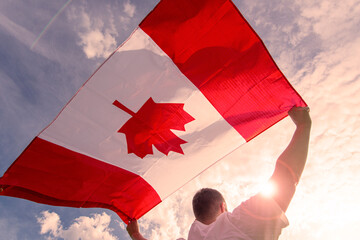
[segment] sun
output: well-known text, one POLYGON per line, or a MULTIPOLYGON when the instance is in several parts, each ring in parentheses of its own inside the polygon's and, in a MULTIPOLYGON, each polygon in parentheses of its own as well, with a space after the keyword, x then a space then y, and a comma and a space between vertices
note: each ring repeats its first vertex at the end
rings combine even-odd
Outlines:
POLYGON ((277 188, 276 190, 276 186, 274 182, 270 181, 266 182, 261 188, 260 193, 265 197, 270 197, 274 196, 274 193, 275 195, 277 188))

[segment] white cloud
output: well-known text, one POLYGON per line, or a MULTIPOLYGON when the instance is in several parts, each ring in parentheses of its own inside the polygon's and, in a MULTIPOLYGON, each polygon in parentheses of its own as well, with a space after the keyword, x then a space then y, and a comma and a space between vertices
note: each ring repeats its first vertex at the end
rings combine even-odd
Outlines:
POLYGON ((127 227, 124 222, 116 220, 122 230, 126 230, 126 226, 127 227))
POLYGON ((129 29, 128 27, 133 19, 136 12, 136 6, 133 4, 128 0, 127 0, 123 2, 123 7, 122 11, 126 14, 123 14, 119 15, 118 20, 119 18, 119 23, 121 24, 121 28, 126 31, 128 31, 129 29))
POLYGON ((42 212, 42 217, 39 217, 37 220, 41 227, 40 233, 42 234, 46 234, 48 233, 53 236, 55 237, 59 236, 59 234, 62 230, 61 222, 60 219, 59 215, 54 212, 51 212, 53 213, 46 211, 42 212))
POLYGON ((358 27, 360 18, 359 19, 360 6, 356 0, 348 0, 340 2, 332 0, 333 1, 311 1, 299 1, 298 4, 302 6, 301 11, 301 15, 311 21, 313 25, 313 30, 323 38, 323 40, 327 42, 330 41, 334 44, 338 44, 345 41, 350 40, 351 36, 356 35, 357 32, 352 33, 351 30, 354 30, 358 27))
POLYGON ((108 33, 102 33, 98 28, 97 30, 93 30, 83 33, 79 33, 79 36, 81 39, 80 45, 83 47, 83 50, 88 58, 102 57, 105 58, 109 56, 114 50, 116 46, 116 42, 115 37, 108 33))
POLYGON ((189 224, 192 218, 192 213, 189 209, 189 203, 191 203, 191 191, 180 190, 180 191, 173 195, 171 198, 167 199, 158 206, 154 208, 151 212, 147 214, 141 219, 139 223, 142 228, 145 235, 150 239, 156 240, 159 239, 176 239, 182 237, 187 237, 187 231, 190 226, 189 224))
POLYGON ((136 6, 128 0, 125 0, 122 5, 118 6, 117 5, 113 6, 110 4, 105 4, 100 7, 84 2, 80 2, 76 5, 72 5, 67 11, 67 17, 73 24, 74 29, 79 39, 78 44, 89 59, 106 58, 117 48, 117 39, 120 37, 128 37, 126 36, 119 36, 119 33, 123 30, 127 33, 128 27, 136 12, 136 6), (123 14, 116 14, 120 11, 123 14))
POLYGON ((77 6, 77 8, 73 8, 68 11, 68 16, 70 20, 76 22, 74 27, 77 33, 79 38, 78 45, 81 46, 85 54, 89 59, 96 58, 106 58, 116 49, 117 45, 116 38, 119 35, 113 23, 113 18, 111 10, 107 11, 108 17, 107 21, 103 20, 103 18, 92 15, 86 11, 84 7, 77 6))
POLYGON ((75 219, 71 226, 66 229, 62 226, 59 215, 54 212, 51 213, 47 211, 42 212, 42 217, 37 218, 41 228, 40 234, 47 235, 48 239, 57 239, 72 240, 76 239, 89 240, 115 240, 118 238, 112 234, 112 230, 109 226, 111 219, 111 217, 105 213, 99 214, 95 214, 91 217, 82 216, 75 219))
POLYGON ((129 1, 125 1, 127 2, 124 2, 123 7, 124 7, 124 11, 129 17, 133 17, 135 13, 136 9, 136 6, 129 1))

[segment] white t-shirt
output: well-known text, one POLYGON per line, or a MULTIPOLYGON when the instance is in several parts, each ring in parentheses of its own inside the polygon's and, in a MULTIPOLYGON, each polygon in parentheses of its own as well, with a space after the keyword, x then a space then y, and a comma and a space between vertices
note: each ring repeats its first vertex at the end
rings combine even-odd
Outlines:
POLYGON ((283 228, 289 225, 288 221, 284 213, 275 201, 271 198, 266 198, 259 194, 242 203, 232 212, 223 212, 214 222, 209 225, 206 225, 196 220, 193 223, 189 231, 188 240, 265 240, 271 240, 278 239, 282 229, 283 228))

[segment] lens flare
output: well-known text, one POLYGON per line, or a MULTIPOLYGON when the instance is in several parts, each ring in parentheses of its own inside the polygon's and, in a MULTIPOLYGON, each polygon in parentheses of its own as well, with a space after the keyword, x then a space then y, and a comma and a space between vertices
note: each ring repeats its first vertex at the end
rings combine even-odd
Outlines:
POLYGON ((70 4, 72 0, 68 0, 59 10, 52 18, 44 28, 42 31, 33 43, 30 48, 32 51, 33 49, 36 45, 40 39, 51 25, 63 10, 70 4))
POLYGON ((264 196, 266 197, 270 197, 274 196, 274 195, 276 192, 276 186, 273 181, 268 181, 268 182, 264 184, 261 188, 261 189, 260 193, 264 196))

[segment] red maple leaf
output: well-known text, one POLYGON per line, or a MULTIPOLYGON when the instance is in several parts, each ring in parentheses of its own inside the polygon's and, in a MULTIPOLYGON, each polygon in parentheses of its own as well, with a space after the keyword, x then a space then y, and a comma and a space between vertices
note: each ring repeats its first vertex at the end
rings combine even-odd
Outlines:
POLYGON ((119 101, 115 100, 112 104, 133 116, 117 131, 126 134, 128 153, 133 153, 143 159, 148 154, 153 154, 152 145, 154 145, 158 150, 166 155, 171 151, 172 151, 184 154, 180 145, 186 143, 185 141, 175 135, 170 129, 185 131, 184 125, 194 120, 192 116, 185 112, 183 108, 184 104, 174 103, 155 103, 152 98, 149 98, 143 106, 135 113, 130 110, 120 103, 119 101))

